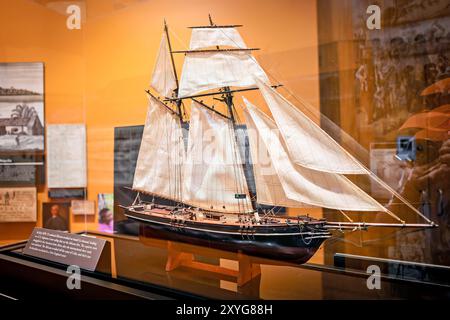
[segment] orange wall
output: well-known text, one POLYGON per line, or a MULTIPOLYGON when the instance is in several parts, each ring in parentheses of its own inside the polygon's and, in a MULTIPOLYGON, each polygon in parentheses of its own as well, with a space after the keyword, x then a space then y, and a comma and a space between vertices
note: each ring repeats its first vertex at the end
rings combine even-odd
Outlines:
MULTIPOLYGON (((82 37, 80 32, 71 32, 65 28, 65 17, 34 2, 21 0, 0 0, 0 62, 16 62, 41 61, 45 63, 45 120, 47 124, 54 123, 77 123, 84 122, 85 107, 83 99, 84 74, 82 48, 82 37)), ((0 223, 0 241, 9 240, 17 240, 27 238, 35 225, 34 223, 0 223)), ((38 220, 41 220, 41 210, 42 202, 48 201, 46 188, 39 188, 38 193, 38 220)))
MULTIPOLYGON (((45 61, 45 115, 47 124, 62 123, 86 123, 87 128, 88 168, 88 198, 95 201, 98 193, 113 193, 113 135, 115 126, 143 124, 146 112, 146 96, 144 92, 148 85, 159 45, 164 17, 168 22, 174 49, 185 49, 189 42, 190 29, 185 26, 208 24, 208 12, 217 24, 244 24, 240 31, 248 46, 262 48, 254 54, 267 71, 297 95, 301 96, 317 107, 319 102, 318 61, 316 11, 315 1, 280 0, 197 0, 193 1, 167 0, 140 1, 132 0, 84 0, 86 11, 82 29, 69 31, 66 27, 65 1, 38 0, 34 1, 18 0, 0 0, 0 61, 45 61), (49 6, 60 10, 53 10, 49 6)), ((32 226, 23 224, 0 224, 0 240, 26 238, 32 226)), ((255 94, 245 94, 265 111, 262 100, 255 94)), ((47 200, 45 188, 39 191, 39 221, 41 204, 47 200)), ((177 69, 181 70, 182 58, 182 54, 176 58, 177 69)), ((75 231, 84 227, 82 223, 74 223, 75 231)))

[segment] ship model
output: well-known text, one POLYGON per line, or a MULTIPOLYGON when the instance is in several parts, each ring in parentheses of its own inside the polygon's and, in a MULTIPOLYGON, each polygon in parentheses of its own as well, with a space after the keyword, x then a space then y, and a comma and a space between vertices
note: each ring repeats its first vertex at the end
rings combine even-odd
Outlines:
POLYGON ((276 90, 281 84, 270 85, 268 76, 252 55, 253 48, 248 48, 237 30, 242 25, 215 25, 211 19, 208 25, 191 27, 192 33, 189 50, 173 51, 166 22, 151 82, 151 91, 147 89, 149 105, 136 167, 132 189, 137 193, 132 205, 122 206, 127 217, 144 223, 155 237, 292 262, 301 264, 311 258, 323 242, 332 236, 331 231, 336 229, 378 227, 429 227, 437 226, 377 177, 335 141, 319 126, 276 90), (408 224, 348 179, 346 175, 368 175, 393 192, 415 212, 427 222, 408 224), (239 142, 242 137, 242 125, 239 121, 234 98, 235 94, 258 89, 271 112, 272 118, 243 97, 246 133, 252 161, 250 168, 239 142), (278 207, 295 208, 327 208, 341 211, 350 221, 344 222, 333 222, 302 215, 293 217, 277 215, 273 209, 278 207), (379 212, 388 214, 397 221, 393 223, 354 222, 343 211, 370 213, 379 212), (183 69, 179 80, 173 59, 176 53, 185 54, 183 69), (211 96, 223 106, 224 112, 200 99, 211 96), (172 205, 163 205, 154 198, 171 200, 172 205), (153 196, 153 201, 142 201, 142 194, 153 196), (182 133, 187 123, 189 127, 187 138, 182 133), (188 107, 191 115, 187 120, 188 107), (266 161, 259 161, 262 155, 266 161))

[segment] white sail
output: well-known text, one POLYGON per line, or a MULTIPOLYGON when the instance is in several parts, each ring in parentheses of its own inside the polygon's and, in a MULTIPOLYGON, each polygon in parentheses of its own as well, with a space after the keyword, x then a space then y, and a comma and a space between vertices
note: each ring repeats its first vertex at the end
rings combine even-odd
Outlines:
POLYGON ((249 104, 247 104, 248 113, 253 121, 270 155, 273 165, 287 197, 296 201, 316 206, 339 210, 362 211, 380 211, 387 212, 384 207, 355 185, 343 175, 339 174, 313 170, 293 163, 288 155, 286 146, 283 140, 279 137, 278 130, 275 122, 256 108, 249 104))
POLYGON ((322 129, 275 90, 262 81, 258 80, 257 83, 265 100, 284 139, 290 156, 293 162, 308 168, 332 173, 351 174, 364 174, 368 172, 356 161, 335 141, 322 129))
POLYGON ((201 49, 218 46, 224 46, 238 48, 247 48, 243 40, 238 31, 234 28, 221 28, 215 27, 213 28, 194 28, 192 32, 190 44, 190 50, 194 50, 201 49))
POLYGON ((183 202, 200 208, 222 212, 239 213, 252 211, 248 189, 235 139, 231 122, 193 102, 191 113, 188 147, 183 178, 183 202))
POLYGON ((165 97, 171 97, 173 90, 175 90, 177 86, 174 72, 168 45, 168 41, 165 33, 163 33, 157 58, 152 77, 151 84, 150 84, 157 92, 165 97))
POLYGON ((268 82, 266 74, 256 61, 248 52, 242 51, 216 51, 214 52, 194 52, 186 53, 181 77, 179 85, 179 91, 178 96, 181 97, 191 96, 203 91, 230 86, 244 87, 256 85, 255 76, 268 82))
POLYGON ((134 177, 133 189, 177 201, 181 201, 181 181, 184 158, 184 143, 180 124, 177 116, 173 114, 159 101, 153 97, 149 97, 149 106, 134 177))
MULTIPOLYGON (((282 185, 273 165, 268 151, 258 132, 256 125, 254 122, 247 109, 245 109, 244 112, 249 140, 252 163, 257 194, 257 202, 261 204, 275 206, 292 207, 290 208, 313 207, 311 205, 293 200, 287 197, 282 185)), ((251 105, 244 97, 243 99, 246 105, 251 105)))

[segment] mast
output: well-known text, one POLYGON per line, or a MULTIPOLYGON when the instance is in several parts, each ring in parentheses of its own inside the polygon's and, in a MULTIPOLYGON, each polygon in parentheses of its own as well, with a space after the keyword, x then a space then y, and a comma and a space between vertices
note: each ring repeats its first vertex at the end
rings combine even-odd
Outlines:
MULTIPOLYGON (((166 34, 169 50, 170 53, 172 66, 175 78, 176 86, 175 93, 176 97, 178 95, 179 83, 177 73, 175 66, 174 58, 171 44, 168 30, 168 26, 165 19, 164 20, 164 31, 166 34)), ((182 103, 182 100, 176 100, 176 105, 181 125, 182 123, 183 125, 183 116, 181 107, 182 103)))
MULTIPOLYGON (((240 153, 239 143, 238 138, 236 134, 236 124, 237 126, 233 101, 234 96, 232 92, 229 87, 223 87, 223 94, 222 99, 217 99, 224 102, 227 106, 229 117, 233 127, 233 133, 238 151, 236 151, 240 153)), ((241 158, 242 162, 242 167, 250 198, 251 205, 253 210, 256 211, 256 199, 255 195, 250 188, 250 183, 249 178, 247 172, 247 165, 245 157, 240 154, 241 158)), ((212 18, 210 14, 208 14, 210 24, 211 28, 217 26, 213 22, 212 18)), ((219 46, 217 46, 217 50, 220 50, 219 46)), ((254 49, 248 49, 251 50, 256 50, 254 49)))
MULTIPOLYGON (((238 148, 237 152, 241 152, 238 146, 238 138, 236 134, 236 126, 237 126, 233 101, 233 95, 229 87, 224 87, 224 95, 222 100, 227 106, 230 121, 232 122, 233 128, 233 132, 236 143, 236 147, 238 148)), ((241 156, 243 173, 246 181, 250 198, 252 209, 256 211, 256 198, 250 187, 250 183, 249 178, 247 172, 248 168, 245 157, 241 156)))
MULTIPOLYGON (((236 134, 236 124, 237 126, 233 101, 234 96, 232 92, 229 87, 223 87, 223 98, 218 100, 223 101, 227 106, 229 117, 233 127, 233 133, 236 144, 238 150, 236 151, 240 153, 239 143, 238 138, 236 134)), ((242 167, 250 198, 251 205, 253 210, 256 210, 256 202, 254 193, 250 189, 250 183, 247 172, 247 165, 244 157, 240 154, 242 162, 242 167)), ((210 13, 208 16, 209 17, 210 27, 214 27, 215 25, 212 20, 210 13)), ((216 50, 220 50, 218 45, 216 50)))
MULTIPOLYGON (((170 38, 168 30, 168 26, 165 19, 164 20, 164 29, 166 36, 170 54, 171 59, 172 67, 174 74, 176 86, 176 88, 174 91, 176 96, 178 95, 179 85, 178 77, 175 65, 170 38)), ((179 189, 178 191, 180 195, 180 200, 182 204, 183 194, 182 188, 183 180, 183 175, 182 170, 179 170, 176 174, 178 178, 176 181, 180 182, 179 183, 178 185, 176 183, 176 188, 178 187, 179 189)), ((181 130, 183 130, 182 126, 183 126, 184 121, 183 120, 183 115, 181 106, 182 104, 182 100, 178 100, 177 102, 176 100, 176 106, 179 119, 180 123, 181 130)), ((181 146, 181 147, 184 151, 184 141, 181 146)), ((182 136, 181 139, 183 139, 182 136)))

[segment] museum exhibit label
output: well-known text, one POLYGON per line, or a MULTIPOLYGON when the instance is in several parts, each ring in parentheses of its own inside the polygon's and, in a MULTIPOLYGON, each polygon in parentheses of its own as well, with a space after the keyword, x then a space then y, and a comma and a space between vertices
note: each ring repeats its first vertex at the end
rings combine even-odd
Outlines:
POLYGON ((106 242, 106 240, 100 239, 93 237, 67 233, 65 232, 40 228, 35 228, 24 249, 24 253, 32 256, 61 263, 67 265, 75 265, 84 269, 95 271, 106 242))
POLYGON ((84 124, 56 124, 47 126, 47 178, 48 188, 85 188, 87 185, 86 160, 86 129, 84 124))

